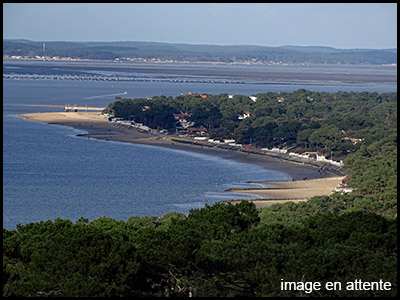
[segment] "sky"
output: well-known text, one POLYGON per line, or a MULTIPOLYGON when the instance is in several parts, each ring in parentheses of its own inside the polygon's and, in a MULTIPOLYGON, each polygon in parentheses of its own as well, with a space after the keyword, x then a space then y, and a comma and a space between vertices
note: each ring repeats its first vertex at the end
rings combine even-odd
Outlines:
POLYGON ((307 46, 327 46, 342 49, 364 48, 377 49, 397 48, 397 3, 3 3, 3 39, 27 39, 35 41, 143 41, 196 44, 282 46, 286 45, 307 46))

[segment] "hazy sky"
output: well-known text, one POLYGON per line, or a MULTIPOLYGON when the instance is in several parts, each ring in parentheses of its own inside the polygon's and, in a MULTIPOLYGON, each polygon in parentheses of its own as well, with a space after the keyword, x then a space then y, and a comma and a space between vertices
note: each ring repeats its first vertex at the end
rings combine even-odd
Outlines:
POLYGON ((3 38, 8 39, 22 38, 37 41, 147 41, 198 44, 278 46, 287 45, 312 46, 328 46, 345 49, 352 48, 397 48, 397 3, 391 3, 182 3, 31 3, 3 3, 3 38))

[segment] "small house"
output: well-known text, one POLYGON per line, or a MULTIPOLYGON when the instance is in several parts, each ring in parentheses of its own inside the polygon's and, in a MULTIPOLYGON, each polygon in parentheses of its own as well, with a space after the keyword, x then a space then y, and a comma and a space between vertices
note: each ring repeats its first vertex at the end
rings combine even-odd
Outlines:
POLYGON ((247 118, 251 116, 251 113, 247 111, 243 111, 245 112, 240 113, 238 117, 239 120, 242 120, 247 118))
POLYGON ((188 127, 187 129, 187 133, 190 135, 205 135, 207 131, 207 129, 203 127, 188 127))

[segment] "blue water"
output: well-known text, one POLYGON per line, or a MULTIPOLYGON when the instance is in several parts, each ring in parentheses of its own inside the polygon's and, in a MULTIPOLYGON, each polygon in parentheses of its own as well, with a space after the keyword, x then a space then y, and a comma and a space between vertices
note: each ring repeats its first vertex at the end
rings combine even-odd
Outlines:
MULTIPOLYGON (((253 180, 291 180, 290 176, 282 172, 271 171, 254 166, 212 156, 151 146, 102 141, 75 136, 81 131, 66 127, 29 121, 17 116, 17 114, 51 111, 58 109, 31 106, 37 104, 51 104, 56 105, 73 104, 103 107, 114 101, 114 96, 127 91, 127 97, 150 97, 155 95, 176 96, 182 93, 194 92, 216 94, 223 93, 247 95, 270 91, 278 92, 283 91, 287 92, 301 88, 307 88, 311 90, 331 92, 341 90, 346 90, 344 86, 329 86, 325 85, 310 87, 303 86, 244 84, 147 82, 108 82, 61 80, 19 80, 3 79, 3 228, 12 229, 18 224, 51 220, 59 217, 75 221, 81 217, 91 220, 104 216, 120 220, 126 220, 132 216, 160 216, 172 211, 188 213, 190 209, 195 209, 218 201, 243 196, 224 192, 227 188, 247 186, 246 182, 253 180)), ((353 90, 388 91, 394 87, 370 86, 352 86, 353 90)))

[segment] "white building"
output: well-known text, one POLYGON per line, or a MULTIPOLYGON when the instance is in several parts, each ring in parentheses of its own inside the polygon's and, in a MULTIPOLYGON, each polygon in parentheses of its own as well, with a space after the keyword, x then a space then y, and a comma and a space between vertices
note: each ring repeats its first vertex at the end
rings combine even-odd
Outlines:
POLYGON ((227 144, 231 143, 235 143, 235 140, 233 139, 224 139, 224 143, 227 144))
POLYGON ((250 99, 254 102, 258 101, 257 100, 257 97, 253 96, 249 96, 250 99))

